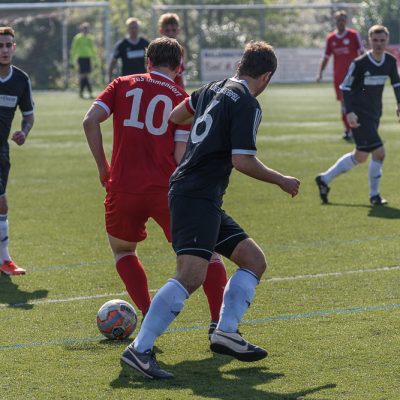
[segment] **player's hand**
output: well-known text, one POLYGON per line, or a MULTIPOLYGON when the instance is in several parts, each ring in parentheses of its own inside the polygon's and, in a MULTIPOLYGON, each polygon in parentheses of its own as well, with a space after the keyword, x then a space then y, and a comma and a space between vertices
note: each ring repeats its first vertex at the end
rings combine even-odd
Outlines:
POLYGON ((107 185, 110 179, 110 167, 108 164, 99 170, 99 176, 100 182, 103 187, 107 188, 107 185))
POLYGON ((24 144, 26 139, 26 134, 22 131, 15 131, 12 136, 12 140, 20 146, 24 144))
POLYGON ((293 197, 294 197, 298 194, 300 185, 300 180, 294 177, 290 176, 283 176, 283 180, 279 186, 280 186, 282 190, 288 193, 293 197))
POLYGON ((346 115, 348 123, 349 124, 351 128, 357 128, 361 125, 358 122, 358 116, 353 112, 351 112, 346 115))

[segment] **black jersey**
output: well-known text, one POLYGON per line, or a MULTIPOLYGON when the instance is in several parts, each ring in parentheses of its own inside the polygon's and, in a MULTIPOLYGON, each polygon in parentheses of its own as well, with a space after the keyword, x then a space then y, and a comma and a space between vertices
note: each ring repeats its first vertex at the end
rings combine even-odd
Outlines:
POLYGON ((121 59, 122 63, 122 71, 121 75, 124 76, 133 74, 146 73, 145 60, 145 50, 148 46, 149 42, 141 37, 138 42, 135 44, 127 38, 121 40, 116 44, 113 55, 114 59, 121 59))
POLYGON ((261 109, 257 100, 250 94, 246 82, 233 78, 225 80, 211 83, 192 93, 188 105, 195 112, 194 119, 186 151, 182 161, 172 176, 170 182, 170 193, 203 198, 220 199, 224 193, 228 184, 232 166, 232 154, 239 154, 256 155, 256 136, 258 127, 261 120, 261 109))
POLYGON ((18 106, 23 115, 28 115, 33 113, 34 105, 32 98, 32 94, 30 80, 27 74, 20 69, 12 65, 8 76, 2 79, 0 77, 0 143, 7 141, 17 106, 18 106))
POLYGON ((353 61, 342 84, 339 86, 343 93, 346 111, 347 113, 354 112, 361 118, 376 119, 380 119, 382 112, 382 97, 385 81, 389 78, 394 89, 395 95, 398 103, 400 103, 400 80, 397 68, 396 58, 385 51, 380 62, 377 62, 372 56, 370 51, 353 61))

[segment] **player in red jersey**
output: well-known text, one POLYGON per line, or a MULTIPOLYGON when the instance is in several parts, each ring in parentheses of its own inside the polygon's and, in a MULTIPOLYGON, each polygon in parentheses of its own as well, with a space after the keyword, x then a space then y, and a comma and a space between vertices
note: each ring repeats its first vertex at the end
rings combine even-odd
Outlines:
MULTIPOLYGON (((136 253, 137 243, 144 240, 147 236, 146 223, 152 217, 163 230, 166 237, 170 242, 170 221, 167 195, 169 187, 169 179, 185 151, 190 126, 177 126, 167 120, 173 108, 188 96, 183 89, 174 84, 173 80, 179 68, 182 52, 181 47, 175 39, 163 37, 153 40, 147 49, 148 73, 120 77, 111 82, 99 96, 86 114, 83 124, 88 143, 97 164, 100 180, 107 192, 105 200, 105 219, 109 242, 115 257, 117 270, 136 306, 145 315, 150 305, 150 298, 146 273, 136 253), (109 164, 104 151, 100 124, 108 118, 113 113, 113 145, 111 166, 109 164)), ((210 262, 207 276, 203 286, 207 296, 213 321, 218 321, 223 292, 227 280, 225 268, 219 256, 215 256, 210 262)))
MULTIPOLYGON (((172 13, 167 13, 161 15, 158 21, 159 31, 161 35, 171 38, 176 39, 180 32, 180 28, 179 23, 180 25, 179 15, 172 13)), ((184 88, 183 71, 185 70, 184 59, 184 52, 182 56, 179 69, 174 80, 176 84, 183 88, 184 88)))
POLYGON ((323 72, 328 62, 331 55, 333 55, 333 77, 337 100, 341 102, 341 111, 342 119, 345 129, 343 139, 352 142, 352 137, 351 128, 347 121, 342 92, 339 88, 345 77, 349 66, 356 57, 364 53, 363 45, 359 33, 355 30, 350 28, 346 28, 347 18, 347 13, 342 10, 335 12, 336 30, 327 35, 325 52, 320 64, 319 70, 317 76, 317 82, 321 81, 323 72))

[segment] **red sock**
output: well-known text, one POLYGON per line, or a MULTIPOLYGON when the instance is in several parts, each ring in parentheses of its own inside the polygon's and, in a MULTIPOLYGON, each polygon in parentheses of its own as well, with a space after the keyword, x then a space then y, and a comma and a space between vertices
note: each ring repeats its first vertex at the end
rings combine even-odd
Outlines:
POLYGON ((224 289, 226 285, 227 281, 227 276, 224 264, 221 259, 211 259, 208 265, 208 269, 207 274, 205 280, 203 284, 203 289, 207 297, 209 305, 211 317, 211 321, 218 321, 221 305, 222 305, 224 289))
POLYGON ((143 267, 139 259, 134 255, 126 255, 117 261, 116 268, 121 278, 125 285, 127 291, 135 304, 144 315, 146 314, 150 306, 151 300, 148 288, 147 277, 143 267))
POLYGON ((345 127, 346 132, 351 132, 351 128, 349 124, 348 123, 346 116, 346 113, 342 113, 342 120, 345 127))

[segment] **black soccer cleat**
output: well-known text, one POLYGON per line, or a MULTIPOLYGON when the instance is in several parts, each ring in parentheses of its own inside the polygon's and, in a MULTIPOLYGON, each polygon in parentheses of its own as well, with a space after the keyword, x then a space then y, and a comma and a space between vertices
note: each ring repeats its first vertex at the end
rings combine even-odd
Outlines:
POLYGON ((378 195, 372 196, 370 197, 370 201, 371 205, 384 205, 388 204, 388 201, 380 196, 380 194, 376 194, 378 195))
POLYGON ((122 354, 121 359, 122 362, 130 367, 134 368, 147 378, 154 379, 169 379, 174 377, 173 374, 162 369, 158 364, 156 360, 155 354, 152 349, 142 353, 135 350, 132 344, 127 347, 122 354))
POLYGON ((215 330, 210 339, 210 348, 213 352, 231 356, 243 362, 251 362, 260 360, 268 356, 268 354, 266 350, 248 342, 243 338, 239 332, 231 333, 224 332, 219 330, 215 330))
POLYGON ((354 139, 351 131, 347 131, 343 133, 342 139, 348 142, 349 143, 354 143, 354 139))
POLYGON ((215 330, 217 326, 218 322, 219 321, 213 321, 213 319, 210 323, 208 333, 209 340, 211 340, 211 337, 215 330))
POLYGON ((330 190, 330 188, 322 179, 321 175, 318 175, 315 179, 315 181, 319 189, 319 194, 321 199, 324 204, 327 204, 328 202, 328 194, 330 190))

